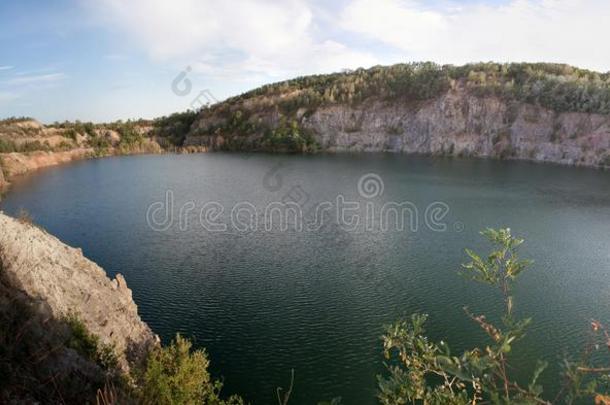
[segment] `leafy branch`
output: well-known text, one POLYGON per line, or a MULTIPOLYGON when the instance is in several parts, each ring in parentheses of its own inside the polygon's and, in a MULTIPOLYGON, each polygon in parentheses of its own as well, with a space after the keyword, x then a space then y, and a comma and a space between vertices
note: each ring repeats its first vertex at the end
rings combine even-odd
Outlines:
POLYGON ((523 338, 532 319, 517 319, 513 314, 513 285, 517 277, 533 262, 519 258, 517 251, 523 240, 512 236, 510 229, 488 229, 480 233, 492 243, 493 249, 485 258, 470 250, 465 251, 471 261, 462 266, 461 274, 472 280, 497 288, 503 294, 505 306, 501 326, 494 325, 483 315, 474 315, 468 308, 464 308, 466 315, 486 333, 490 341, 485 347, 468 350, 459 355, 453 355, 445 342, 433 343, 426 337, 424 325, 428 317, 424 314, 414 314, 408 319, 399 321, 387 327, 383 339, 388 376, 379 377, 379 401, 385 405, 392 405, 412 403, 435 404, 507 404, 511 403, 530 404, 550 404, 562 402, 570 404, 582 399, 592 399, 597 404, 610 404, 610 367, 598 365, 592 360, 601 347, 610 349, 610 335, 604 325, 597 321, 591 321, 591 338, 582 353, 579 362, 564 361, 563 384, 559 394, 551 401, 543 398, 543 388, 538 382, 549 363, 539 360, 526 386, 518 384, 509 372, 509 359, 515 343, 523 338))

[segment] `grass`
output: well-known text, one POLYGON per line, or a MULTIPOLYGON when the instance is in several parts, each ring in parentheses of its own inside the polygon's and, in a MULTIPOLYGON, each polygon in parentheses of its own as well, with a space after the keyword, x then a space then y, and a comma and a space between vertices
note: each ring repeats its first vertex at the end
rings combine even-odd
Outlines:
POLYGON ((63 319, 70 330, 70 336, 66 344, 66 346, 76 351, 88 360, 94 362, 104 370, 111 370, 117 368, 118 364, 118 360, 115 353, 114 347, 109 345, 103 344, 97 336, 90 333, 84 324, 75 313, 71 313, 63 319))

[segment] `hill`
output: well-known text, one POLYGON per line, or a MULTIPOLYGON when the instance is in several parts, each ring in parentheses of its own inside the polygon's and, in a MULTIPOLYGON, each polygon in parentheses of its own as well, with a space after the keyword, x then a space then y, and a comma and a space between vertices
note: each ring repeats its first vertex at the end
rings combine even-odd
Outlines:
POLYGON ((201 146, 214 150, 242 150, 300 152, 325 151, 379 151, 521 159, 590 166, 610 166, 610 76, 565 65, 549 64, 502 64, 490 63, 459 66, 442 66, 432 63, 412 63, 358 70, 326 75, 308 76, 264 86, 217 104, 199 113, 185 139, 183 144, 201 146))

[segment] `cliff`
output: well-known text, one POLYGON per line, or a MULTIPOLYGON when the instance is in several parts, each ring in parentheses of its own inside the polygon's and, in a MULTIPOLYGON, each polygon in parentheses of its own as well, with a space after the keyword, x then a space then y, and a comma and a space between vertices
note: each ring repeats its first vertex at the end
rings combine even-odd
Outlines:
POLYGON ((0 194, 4 188, 5 189, 8 185, 8 184, 3 171, 3 166, 4 165, 0 164, 0 194))
POLYGON ((152 153, 160 153, 164 151, 159 143, 168 144, 166 140, 155 136, 155 131, 151 122, 145 121, 104 124, 80 123, 64 123, 47 126, 29 118, 9 119, 0 121, 0 192, 8 187, 10 181, 13 177, 21 175, 43 168, 81 159, 113 155, 152 153))
POLYGON ((508 65, 486 64, 458 67, 418 64, 383 67, 338 74, 306 77, 263 87, 221 103, 201 112, 185 140, 185 145, 197 145, 214 150, 324 151, 333 152, 359 151, 421 153, 421 154, 519 159, 598 167, 610 166, 610 82, 607 76, 562 65, 508 65))
POLYGON ((7 178, 20 175, 43 168, 85 158, 94 152, 92 148, 77 148, 72 150, 62 151, 36 151, 25 153, 9 153, 1 154, 2 164, 3 170, 7 178))
POLYGON ((557 113, 531 104, 509 105, 494 97, 475 97, 458 90, 449 92, 439 98, 415 107, 377 102, 363 107, 346 107, 336 106, 321 108, 302 122, 303 127, 312 131, 315 139, 325 151, 377 151, 519 159, 589 166, 610 166, 610 117, 598 114, 572 113, 557 113))
POLYGON ((149 347, 157 343, 157 338, 150 329, 139 317, 136 305, 132 299, 132 294, 122 275, 118 274, 114 280, 109 279, 104 270, 84 257, 81 250, 69 247, 53 236, 33 225, 23 222, 0 213, 0 262, 4 279, 22 293, 34 300, 43 301, 48 308, 50 316, 59 319, 74 314, 83 322, 88 331, 100 338, 102 343, 114 347, 121 367, 125 370, 129 370, 129 364, 142 360, 149 347))
POLYGON ((39 392, 41 397, 49 399, 59 391, 62 398, 72 392, 78 400, 95 394, 95 388, 104 385, 115 370, 126 376, 129 370, 142 364, 150 349, 158 344, 158 338, 140 318, 130 290, 120 273, 114 280, 109 279, 103 269, 85 258, 80 249, 71 248, 41 229, 24 221, 8 217, 0 212, 0 317, 7 330, 0 334, 3 355, 0 361, 0 374, 6 373, 0 386, 0 403, 4 394, 13 399, 22 395, 31 396, 39 392), (92 345, 94 350, 108 349, 100 354, 92 353, 92 345), (113 367, 106 369, 109 359, 113 359, 113 367), (70 333, 70 328, 80 328, 84 330, 70 333), (54 387, 44 387, 52 382, 54 387))

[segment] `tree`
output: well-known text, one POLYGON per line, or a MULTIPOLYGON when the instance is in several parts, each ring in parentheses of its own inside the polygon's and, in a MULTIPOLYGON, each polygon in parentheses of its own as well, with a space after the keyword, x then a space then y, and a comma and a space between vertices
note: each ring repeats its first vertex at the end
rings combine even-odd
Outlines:
POLYGON ((500 328, 487 321, 485 315, 474 315, 465 307, 466 315, 485 331, 491 341, 486 347, 469 350, 458 356, 453 355, 445 342, 435 343, 429 341, 425 334, 426 314, 413 314, 410 319, 400 321, 388 327, 383 337, 385 357, 395 362, 388 366, 389 376, 379 378, 379 400, 383 405, 412 403, 435 404, 466 404, 487 403, 506 404, 510 403, 547 404, 558 402, 572 403, 577 400, 594 398, 596 404, 610 404, 609 388, 610 368, 590 366, 591 352, 602 347, 610 347, 610 336, 603 325, 596 321, 592 321, 592 340, 587 344, 579 363, 565 362, 562 388, 556 398, 549 400, 542 398, 543 390, 538 383, 538 379, 547 366, 547 362, 539 361, 527 386, 520 385, 510 376, 509 357, 514 344, 522 338, 531 319, 517 319, 513 314, 512 286, 516 279, 532 262, 518 258, 517 249, 524 240, 513 237, 509 229, 494 230, 489 228, 481 233, 494 245, 494 250, 484 258, 469 250, 465 250, 471 260, 463 266, 462 274, 471 279, 498 289, 504 298, 504 309, 500 328), (600 338, 606 345, 599 345, 600 338))

